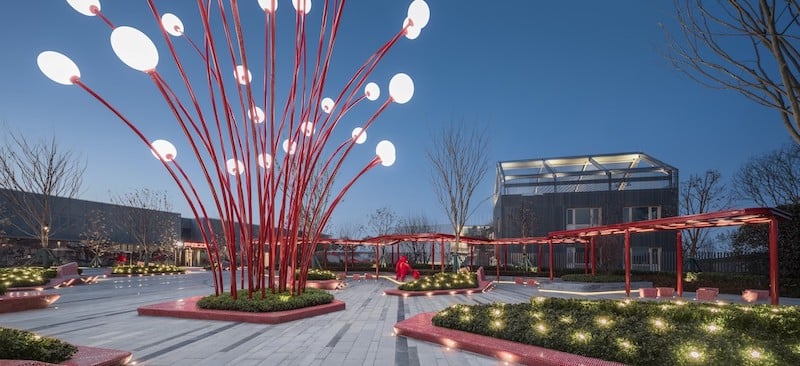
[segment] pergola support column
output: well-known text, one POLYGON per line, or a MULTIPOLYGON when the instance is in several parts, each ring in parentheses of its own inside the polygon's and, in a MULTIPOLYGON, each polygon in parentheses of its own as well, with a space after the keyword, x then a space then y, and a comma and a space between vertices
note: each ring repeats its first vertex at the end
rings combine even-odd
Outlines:
POLYGON ((594 236, 590 238, 590 246, 591 266, 591 275, 595 277, 596 271, 596 263, 595 242, 595 237, 594 236))
POLYGON ((549 240, 549 278, 551 282, 553 281, 554 277, 554 244, 552 240, 549 240))
POLYGON ((676 237, 676 275, 677 293, 678 297, 682 297, 683 293, 683 261, 682 238, 682 231, 678 230, 676 237))
POLYGON ((770 218, 769 227, 769 255, 770 269, 769 273, 771 305, 779 305, 779 283, 778 278, 779 274, 778 245, 778 223, 777 218, 770 218))
POLYGON ((630 235, 630 231, 625 229, 624 236, 624 255, 625 277, 625 286, 626 296, 630 298, 631 286, 631 258, 630 235))

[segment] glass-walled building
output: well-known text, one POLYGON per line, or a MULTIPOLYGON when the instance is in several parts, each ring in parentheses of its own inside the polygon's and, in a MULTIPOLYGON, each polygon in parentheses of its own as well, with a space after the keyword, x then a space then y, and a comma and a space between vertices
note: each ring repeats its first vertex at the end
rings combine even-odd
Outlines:
MULTIPOLYGON (((497 238, 546 237, 549 232, 668 217, 678 215, 679 179, 676 168, 642 152, 530 159, 497 162, 493 219, 497 238)), ((673 271, 677 235, 671 232, 636 235, 632 242, 633 270, 652 271, 673 271)), ((597 242, 598 269, 622 269, 622 237, 604 237, 597 242)), ((556 268, 573 269, 583 268, 586 253, 584 244, 568 245, 556 245, 554 260, 556 268)), ((539 252, 535 246, 529 244, 525 249, 527 256, 537 264, 539 252)), ((512 248, 511 258, 518 260, 522 257, 522 247, 512 248)), ((542 263, 548 263, 550 258, 544 257, 542 263)), ((549 255, 545 249, 542 256, 549 255)))

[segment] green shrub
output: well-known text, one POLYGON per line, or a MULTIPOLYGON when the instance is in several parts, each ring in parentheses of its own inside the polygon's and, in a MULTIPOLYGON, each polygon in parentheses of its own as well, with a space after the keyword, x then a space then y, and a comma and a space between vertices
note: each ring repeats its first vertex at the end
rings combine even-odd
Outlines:
POLYGON ((31 332, 7 328, 0 327, 0 337, 3 341, 0 344, 0 359, 21 360, 31 360, 52 363, 60 363, 69 359, 77 352, 77 347, 57 339, 45 337, 41 337, 31 332))
POLYGON ((453 273, 449 272, 447 273, 437 273, 430 276, 424 276, 417 280, 402 284, 397 288, 407 291, 419 291, 442 290, 454 289, 473 288, 478 288, 477 274, 473 272, 469 272, 453 273))
POLYGON ((174 274, 185 273, 185 269, 177 266, 160 264, 158 265, 152 264, 146 267, 135 265, 122 265, 113 267, 112 274, 122 275, 129 274, 140 274, 144 275, 153 274, 174 274))
POLYGON ((730 365, 800 365, 800 311, 794 306, 773 307, 769 305, 722 305, 702 303, 635 301, 627 300, 595 300, 544 298, 535 298, 528 304, 454 305, 439 312, 432 320, 435 325, 591 357, 633 365, 694 365, 699 364, 730 365))
POLYGON ((311 288, 307 288, 304 293, 298 296, 293 296, 288 292, 273 294, 267 290, 266 296, 262 299, 260 291, 254 292, 252 298, 248 298, 247 290, 241 290, 237 293, 238 297, 235 301, 230 293, 224 293, 218 296, 212 295, 204 297, 198 301, 197 306, 204 309, 226 310, 248 312, 267 312, 284 311, 331 303, 334 299, 333 295, 325 291, 311 288))
POLYGON ((0 296, 4 295, 7 289, 5 285, 1 283, 0 284, 0 296))
POLYGON ((9 268, 0 268, 0 283, 7 288, 14 287, 26 287, 43 285, 49 282, 49 279, 56 276, 49 277, 51 272, 55 274, 55 269, 45 269, 41 267, 13 267, 9 268))
MULTIPOLYGON (((320 269, 312 268, 308 270, 307 276, 307 280, 335 280, 337 277, 335 273, 331 271, 320 269)), ((299 275, 299 271, 296 271, 296 279, 299 275)))

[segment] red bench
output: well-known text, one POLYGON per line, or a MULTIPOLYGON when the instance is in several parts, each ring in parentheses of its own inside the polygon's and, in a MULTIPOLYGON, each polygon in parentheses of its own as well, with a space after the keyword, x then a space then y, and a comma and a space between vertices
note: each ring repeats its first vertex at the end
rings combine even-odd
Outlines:
POLYGON ((655 288, 639 288, 639 297, 642 298, 654 298, 658 297, 658 290, 655 288))
POLYGON ((759 300, 765 300, 770 298, 769 290, 768 290, 745 289, 742 294, 742 299, 746 302, 751 303, 755 302, 759 300))
POLYGON ((715 301, 719 293, 719 288, 712 288, 702 287, 697 289, 696 296, 697 300, 708 301, 715 301))
POLYGON ((675 292, 674 288, 668 287, 656 287, 657 291, 657 297, 661 298, 666 297, 673 297, 675 292))

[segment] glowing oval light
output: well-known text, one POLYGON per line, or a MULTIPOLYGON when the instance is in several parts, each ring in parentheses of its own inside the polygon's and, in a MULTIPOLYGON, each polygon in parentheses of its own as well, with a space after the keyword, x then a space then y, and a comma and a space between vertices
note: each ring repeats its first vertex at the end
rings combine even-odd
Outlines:
POLYGON ((248 118, 254 123, 263 123, 265 120, 265 115, 264 110, 257 106, 255 106, 249 111, 248 112, 248 118))
POLYGON ((394 102, 401 104, 408 102, 413 97, 414 91, 414 86, 412 78, 404 73, 398 73, 390 79, 389 88, 389 93, 394 102))
POLYGON ((52 51, 44 51, 37 56, 37 65, 45 76, 54 81, 60 84, 67 85, 73 84, 72 77, 80 77, 80 71, 76 64, 68 57, 58 52, 52 51))
POLYGON ((89 16, 93 16, 97 15, 92 11, 92 6, 96 7, 97 12, 101 9, 100 1, 98 0, 67 0, 67 3, 75 10, 84 15, 89 16))
POLYGON ((290 140, 286 139, 283 142, 282 147, 284 152, 289 154, 290 155, 294 155, 296 151, 297 143, 292 141, 291 145, 291 149, 289 146, 289 141, 290 140))
POLYGON ((408 16, 413 22, 415 27, 422 29, 428 24, 430 16, 430 11, 427 3, 423 0, 415 0, 409 5, 408 12, 408 16))
POLYGON ((314 132, 314 125, 312 122, 308 121, 303 123, 300 126, 300 130, 305 136, 310 137, 314 132))
POLYGON ((233 159, 229 159, 226 163, 226 167, 229 174, 234 175, 239 175, 243 174, 245 170, 243 162, 239 160, 233 159))
POLYGON ((249 84, 252 79, 252 75, 250 71, 245 69, 243 65, 237 65, 235 69, 234 74, 235 77, 239 83, 239 84, 244 85, 249 84))
POLYGON ((332 110, 334 107, 335 103, 332 98, 327 97, 322 100, 320 104, 322 109, 325 113, 330 114, 332 110))
POLYGON ((167 140, 159 139, 151 142, 151 152, 153 156, 157 158, 167 162, 171 161, 175 159, 177 155, 177 151, 174 145, 167 140))
POLYGON ((276 0, 258 0, 258 4, 262 9, 263 10, 267 12, 273 12, 277 10, 278 5, 278 1, 276 0))
POLYGON ((312 4, 311 5, 311 0, 292 0, 293 7, 294 7, 296 11, 301 12, 305 13, 303 14, 307 14, 310 12, 312 4))
POLYGON ((119 26, 112 31, 110 39, 112 48, 117 56, 123 63, 136 70, 147 72, 155 69, 158 63, 159 57, 157 49, 155 45, 149 37, 137 29, 129 26, 119 26))
POLYGON ((421 32, 421 28, 416 26, 417 25, 409 25, 408 22, 408 18, 407 18, 404 24, 404 28, 406 28, 405 35, 408 39, 414 40, 415 39, 419 36, 421 32))
POLYGON ((359 127, 355 127, 357 128, 354 128, 351 135, 354 140, 355 138, 355 143, 358 144, 363 144, 367 139, 367 132, 362 129, 364 128, 359 127))
POLYGON ((173 36, 182 36, 184 32, 184 27, 182 21, 175 15, 171 13, 164 13, 161 18, 161 22, 162 26, 166 32, 173 36))
POLYGON ((262 153, 258 155, 258 163, 262 168, 269 169, 272 165, 272 157, 270 154, 266 153, 262 153))
POLYGON ((376 155, 380 158, 382 166, 389 166, 393 165, 396 159, 396 153, 394 145, 388 140, 383 140, 378 143, 376 147, 376 155))
POLYGON ((377 83, 371 82, 366 85, 364 90, 366 98, 371 101, 374 101, 378 99, 380 95, 380 88, 377 83))

